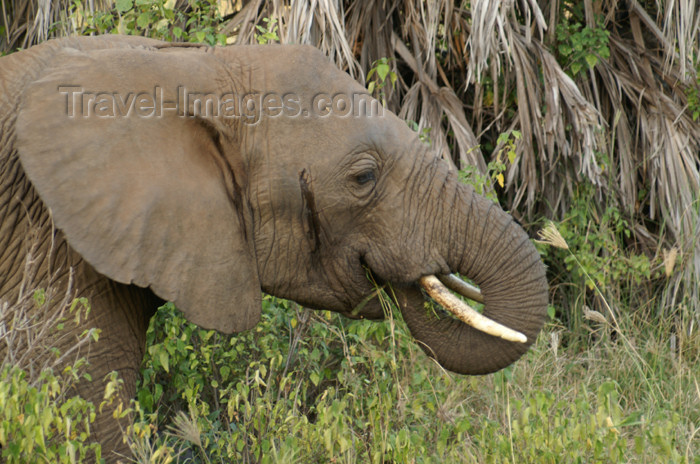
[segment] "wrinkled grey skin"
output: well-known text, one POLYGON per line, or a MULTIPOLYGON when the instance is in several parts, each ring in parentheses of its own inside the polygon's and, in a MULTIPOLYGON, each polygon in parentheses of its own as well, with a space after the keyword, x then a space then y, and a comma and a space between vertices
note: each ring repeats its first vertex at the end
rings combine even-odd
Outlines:
MULTIPOLYGON (((360 305, 373 290, 365 271, 395 288, 404 318, 422 348, 448 369, 465 374, 487 374, 509 365, 525 352, 541 328, 547 304, 547 287, 543 265, 524 232, 506 213, 459 182, 453 169, 427 148, 403 122, 390 113, 344 117, 341 111, 323 116, 313 106, 315 95, 364 95, 365 90, 313 48, 301 46, 177 47, 142 38, 108 36, 57 40, 0 59, 0 301, 15 301, 22 278, 30 230, 40 239, 39 270, 31 286, 47 286, 48 269, 58 270, 58 285, 66 285, 69 269, 73 268, 78 295, 88 297, 93 309, 85 327, 101 327, 101 340, 90 353, 93 384, 83 387, 82 394, 99 404, 105 375, 115 369, 125 379, 125 399, 133 396, 148 320, 161 300, 173 300, 191 322, 228 333, 249 329, 260 319, 260 290, 315 308, 334 310, 350 317, 383 318, 377 298, 360 305), (459 272, 480 284, 489 317, 527 335, 528 344, 511 343, 480 333, 449 317, 438 318, 424 309, 424 297, 415 284, 422 275, 459 272), (183 88, 192 93, 278 95, 267 107, 275 107, 286 97, 287 111, 229 117, 238 113, 212 114, 193 104, 153 113, 146 101, 127 115, 103 94, 100 106, 94 105, 100 91, 128 102, 138 92, 158 93, 166 104, 175 102, 183 88), (71 105, 79 89, 92 93, 93 103, 71 105)), ((94 430, 108 457, 112 450, 124 452, 117 423, 107 413, 99 416, 94 430)))

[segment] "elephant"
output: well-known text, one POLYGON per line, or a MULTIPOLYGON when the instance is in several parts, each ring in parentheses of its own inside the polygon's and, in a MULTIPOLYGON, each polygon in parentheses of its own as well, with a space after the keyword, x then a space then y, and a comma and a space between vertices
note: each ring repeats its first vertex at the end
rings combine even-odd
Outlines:
MULTIPOLYGON (((169 43, 140 37, 112 35, 55 39, 0 59, 0 303, 16 301, 23 281, 37 288, 53 283, 87 298, 92 308, 82 327, 99 327, 101 338, 88 356, 92 381, 77 384, 82 396, 99 404, 108 373, 116 371, 123 380, 123 400, 133 398, 149 320, 162 301, 173 301, 191 323, 228 334, 251 329, 261 317, 261 292, 295 301, 308 308, 334 311, 351 318, 380 319, 386 317, 368 273, 382 286, 391 286, 406 325, 421 348, 447 370, 470 375, 487 374, 506 367, 521 357, 535 340, 544 323, 549 294, 544 265, 525 230, 497 205, 460 180, 455 167, 419 139, 409 126, 367 94, 367 90, 315 48, 305 45, 211 46, 169 43), (465 287, 455 274, 471 279, 481 290, 466 295, 484 302, 483 315, 472 310, 446 288, 465 287), (33 258, 38 270, 27 276, 24 264, 31 236, 39 245, 33 258), (428 310, 425 303, 432 297, 451 312, 428 310)), ((108 461, 127 452, 117 421, 107 412, 97 416, 92 430, 108 461)))

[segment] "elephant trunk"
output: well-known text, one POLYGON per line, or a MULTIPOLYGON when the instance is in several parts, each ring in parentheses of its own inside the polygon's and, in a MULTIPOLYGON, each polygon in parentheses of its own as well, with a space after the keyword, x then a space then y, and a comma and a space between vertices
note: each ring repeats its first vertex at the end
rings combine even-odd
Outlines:
POLYGON ((454 215, 447 224, 444 255, 451 270, 471 279, 480 286, 484 301, 484 316, 527 336, 527 341, 523 343, 508 341, 489 335, 445 314, 439 316, 424 307, 424 296, 418 288, 408 288, 398 292, 399 305, 409 329, 425 352, 436 359, 446 369, 463 374, 487 374, 506 367, 522 356, 536 339, 544 321, 548 299, 548 288, 544 267, 538 254, 525 232, 511 217, 492 202, 474 193, 470 186, 452 184, 456 188, 459 207, 454 210, 454 215))

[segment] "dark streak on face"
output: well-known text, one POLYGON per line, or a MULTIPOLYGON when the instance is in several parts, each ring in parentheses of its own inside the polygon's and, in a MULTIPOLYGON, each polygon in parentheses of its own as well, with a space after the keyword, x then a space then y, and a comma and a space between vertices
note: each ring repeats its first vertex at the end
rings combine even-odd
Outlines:
POLYGON ((304 216, 308 225, 307 237, 312 244, 312 252, 317 252, 320 248, 320 224, 314 196, 312 189, 312 179, 308 170, 305 168, 300 171, 299 178, 300 187, 302 195, 302 199, 304 204, 304 216))

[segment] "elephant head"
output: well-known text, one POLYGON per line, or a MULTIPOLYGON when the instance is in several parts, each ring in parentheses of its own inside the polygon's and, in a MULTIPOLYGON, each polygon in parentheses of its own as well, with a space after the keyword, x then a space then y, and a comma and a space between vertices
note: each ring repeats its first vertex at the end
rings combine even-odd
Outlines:
POLYGON ((230 333, 251 328, 260 318, 262 291, 311 307, 336 311, 350 317, 376 319, 385 316, 366 273, 395 289, 404 319, 421 347, 448 369, 467 374, 488 373, 509 365, 526 351, 542 326, 548 297, 544 268, 526 233, 496 205, 459 182, 455 169, 428 148, 404 123, 367 95, 366 90, 310 46, 242 46, 215 48, 166 44, 149 40, 103 37, 72 39, 52 48, 24 93, 16 123, 16 146, 23 168, 70 245, 100 273, 116 281, 149 288, 161 298, 174 301, 192 323, 230 333), (481 288, 485 309, 478 330, 446 314, 441 317, 427 310, 419 282, 427 289, 452 272, 472 278, 481 288), (480 329, 501 324, 520 333, 513 336, 487 334, 480 329))

